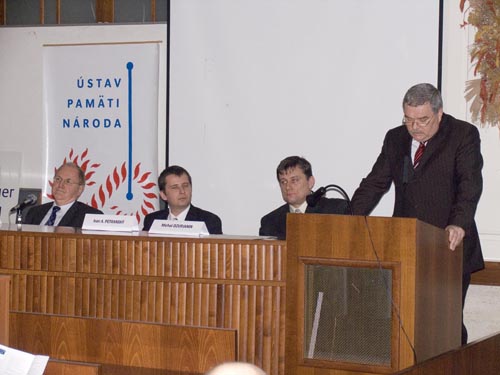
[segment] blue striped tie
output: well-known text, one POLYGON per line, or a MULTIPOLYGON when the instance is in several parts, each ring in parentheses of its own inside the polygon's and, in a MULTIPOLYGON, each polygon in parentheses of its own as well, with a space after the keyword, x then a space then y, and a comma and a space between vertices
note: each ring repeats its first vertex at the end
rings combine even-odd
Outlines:
POLYGON ((57 213, 61 208, 57 206, 53 206, 51 214, 49 218, 45 224, 45 225, 52 226, 54 225, 56 218, 57 213))

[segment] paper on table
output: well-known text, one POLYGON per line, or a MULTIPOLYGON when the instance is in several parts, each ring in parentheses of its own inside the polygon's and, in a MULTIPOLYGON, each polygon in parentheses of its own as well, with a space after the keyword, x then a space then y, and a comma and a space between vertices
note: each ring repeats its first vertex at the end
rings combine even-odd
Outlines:
POLYGON ((0 345, 0 374, 5 375, 43 375, 46 366, 49 358, 48 356, 34 355, 8 347, 0 345))

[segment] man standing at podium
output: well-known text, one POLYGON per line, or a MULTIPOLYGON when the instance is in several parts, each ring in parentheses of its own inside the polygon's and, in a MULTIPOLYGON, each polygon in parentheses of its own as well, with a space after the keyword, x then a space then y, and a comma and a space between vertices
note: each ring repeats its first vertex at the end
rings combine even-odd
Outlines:
MULTIPOLYGON (((367 177, 362 180, 352 199, 353 214, 368 215, 394 182, 395 189, 395 203, 393 217, 413 217, 448 231, 449 246, 452 251, 463 241, 462 308, 472 273, 483 268, 484 264, 478 233, 474 218, 478 202, 482 192, 482 171, 483 162, 480 149, 480 139, 478 129, 470 124, 443 113, 443 105, 440 92, 430 84, 422 83, 411 87, 404 96, 402 125, 388 131, 385 137, 381 152, 367 177)), ((467 343, 467 332, 462 322, 462 344, 467 343)))
POLYGON ((277 168, 276 173, 283 199, 286 203, 263 217, 262 216, 259 235, 264 236, 274 236, 282 240, 286 239, 286 217, 288 213, 312 213, 335 214, 346 214, 349 212, 348 207, 348 201, 341 199, 330 199, 322 197, 314 207, 308 206, 306 198, 309 195, 315 183, 311 165, 306 159, 298 156, 291 156, 282 160, 277 168))
POLYGON ((166 209, 157 211, 149 214, 145 217, 143 230, 148 231, 151 227, 155 219, 164 220, 197 221, 205 222, 207 229, 210 234, 222 234, 222 224, 220 218, 216 215, 208 211, 203 210, 191 204, 192 194, 192 180, 190 175, 186 169, 177 165, 173 165, 166 168, 160 175, 158 179, 158 183, 161 199, 167 203, 166 209))

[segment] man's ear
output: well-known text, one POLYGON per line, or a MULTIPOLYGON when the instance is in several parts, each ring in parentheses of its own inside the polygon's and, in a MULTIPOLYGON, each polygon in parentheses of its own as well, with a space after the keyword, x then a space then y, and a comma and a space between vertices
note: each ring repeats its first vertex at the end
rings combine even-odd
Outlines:
POLYGON ((166 203, 167 201, 167 197, 163 191, 160 191, 160 195, 161 199, 165 201, 166 203))
POLYGON ((312 190, 315 184, 315 180, 314 176, 310 176, 312 177, 309 177, 308 182, 309 189, 312 190))
POLYGON ((443 113, 443 109, 441 107, 440 110, 439 110, 437 115, 438 117, 438 123, 440 123, 442 118, 443 113))
POLYGON ((78 195, 76 199, 78 199, 81 195, 83 192, 85 188, 85 184, 83 185, 79 185, 79 191, 78 195))

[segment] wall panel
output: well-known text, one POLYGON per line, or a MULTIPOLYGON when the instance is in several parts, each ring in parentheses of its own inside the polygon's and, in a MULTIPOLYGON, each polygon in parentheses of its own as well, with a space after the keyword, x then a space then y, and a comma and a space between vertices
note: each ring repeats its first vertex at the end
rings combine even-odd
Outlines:
MULTIPOLYGON (((196 239, 165 238, 149 236, 145 233, 135 236, 52 233, 32 231, 20 231, 0 230, 0 273, 10 275, 12 279, 10 311, 121 320, 238 329, 238 359, 255 363, 274 375, 283 375, 284 360, 285 269, 282 261, 286 256, 285 242, 260 240, 196 239)), ((38 227, 25 226, 31 230, 38 227)))

